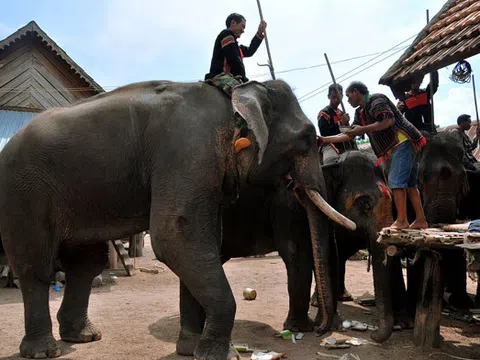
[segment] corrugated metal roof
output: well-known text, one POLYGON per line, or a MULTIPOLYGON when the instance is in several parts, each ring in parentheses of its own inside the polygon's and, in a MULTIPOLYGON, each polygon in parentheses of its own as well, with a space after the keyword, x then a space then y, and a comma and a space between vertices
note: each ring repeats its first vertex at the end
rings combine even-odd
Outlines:
POLYGON ((6 144, 15 133, 26 125, 34 117, 39 114, 32 112, 25 112, 5 110, 0 110, 0 152, 6 144))

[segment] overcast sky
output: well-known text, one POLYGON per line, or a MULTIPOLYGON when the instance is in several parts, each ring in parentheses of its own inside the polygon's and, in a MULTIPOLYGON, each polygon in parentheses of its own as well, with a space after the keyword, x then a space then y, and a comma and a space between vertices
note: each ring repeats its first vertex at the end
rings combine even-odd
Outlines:
MULTIPOLYGON (((84 0, 80 1, 28 0, 19 1, 5 0, 0 21, 0 38, 4 38, 33 20, 90 75, 107 90, 136 81, 163 79, 178 81, 198 81, 208 72, 215 38, 225 26, 225 17, 232 12, 242 13, 248 21, 246 30, 239 42, 248 45, 256 31, 260 20, 256 0, 229 2, 218 0, 84 0)), ((338 61, 386 51, 398 44, 409 45, 413 39, 403 42, 419 32, 425 25, 427 8, 432 18, 444 4, 445 0, 409 0, 399 1, 377 0, 298 0, 294 1, 274 0, 261 0, 274 65, 278 77, 286 80, 294 90, 306 115, 316 124, 316 115, 328 102, 325 91, 305 100, 305 95, 331 81, 328 68, 324 66, 282 73, 281 71, 324 64, 324 53, 328 54, 335 74, 344 87, 352 80, 360 80, 367 84, 371 92, 383 92, 393 100, 389 87, 378 85, 378 80, 403 52, 389 52, 376 59, 372 56, 339 63, 338 61), (369 60, 373 61, 346 76, 341 76, 369 60), (348 79, 344 79, 369 66, 374 66, 348 79), (390 55, 385 61, 375 63, 390 55)), ((435 99, 435 120, 442 126, 453 124, 459 114, 468 113, 475 117, 473 94, 471 84, 457 85, 449 79, 453 65, 440 70, 440 87, 435 99)), ((257 63, 267 63, 267 53, 264 43, 254 56, 245 60, 248 77, 253 80, 266 80, 270 78, 267 67, 259 67, 257 63)), ((480 69, 480 56, 468 59, 474 70, 480 69)), ((353 116, 353 111, 346 102, 348 112, 353 116)))

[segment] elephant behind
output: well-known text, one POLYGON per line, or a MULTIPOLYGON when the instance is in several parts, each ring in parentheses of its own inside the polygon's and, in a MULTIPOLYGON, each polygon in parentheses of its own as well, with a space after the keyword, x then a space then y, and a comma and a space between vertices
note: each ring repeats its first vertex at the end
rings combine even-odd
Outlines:
MULTIPOLYGON (((223 226, 222 260, 227 261, 231 258, 264 254, 277 250, 285 263, 288 277, 289 311, 283 327, 295 331, 308 331, 312 329, 312 321, 308 316, 312 278, 313 258, 310 244, 310 229, 307 214, 296 198, 294 190, 295 183, 285 178, 277 187, 260 187, 252 188, 242 194, 237 202, 225 211, 223 226)), ((374 166, 375 155, 359 150, 342 154, 338 160, 322 167, 327 186, 329 202, 336 210, 354 220, 358 228, 353 232, 349 230, 343 231, 342 227, 335 227, 335 237, 331 233, 330 276, 333 282, 338 283, 338 289, 334 289, 335 299, 344 292, 345 261, 358 250, 376 246, 377 232, 383 227, 392 224, 392 201, 383 176, 383 169, 374 166)), ((383 284, 390 283, 383 278, 385 274, 378 272, 375 282, 383 284)), ((398 275, 402 277, 400 263, 398 262, 398 275)), ((377 339, 383 335, 376 333, 377 339)))
POLYGON ((326 190, 317 152, 315 128, 302 111, 290 87, 284 81, 251 82, 235 88, 231 100, 219 90, 204 83, 177 83, 165 81, 153 81, 129 85, 85 100, 71 106, 44 111, 14 135, 0 154, 0 231, 8 260, 20 281, 25 311, 25 335, 19 348, 22 357, 59 357, 60 350, 53 336, 49 307, 49 282, 56 260, 60 261, 66 272, 66 284, 63 301, 57 316, 60 326, 60 336, 64 341, 83 342, 99 340, 102 334, 87 317, 92 279, 103 270, 107 260, 107 240, 126 237, 150 229, 154 252, 180 279, 180 315, 181 329, 176 352, 186 355, 195 354, 197 359, 226 359, 235 315, 236 304, 220 260, 223 208, 244 189, 253 186, 274 186, 284 174, 291 173, 297 184, 296 194, 308 215, 314 264, 321 300, 318 322, 320 332, 329 330, 335 312, 330 278, 322 275, 329 273, 328 256, 330 252, 327 218, 318 208, 332 218, 353 227, 352 223, 325 205, 326 190), (234 131, 234 116, 246 122, 252 146, 237 153, 232 149, 238 133, 234 131))

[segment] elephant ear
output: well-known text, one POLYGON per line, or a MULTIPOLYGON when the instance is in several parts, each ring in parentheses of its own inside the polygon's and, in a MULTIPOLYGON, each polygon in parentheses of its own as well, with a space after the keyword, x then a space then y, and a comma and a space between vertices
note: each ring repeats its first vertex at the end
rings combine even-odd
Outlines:
POLYGON ((238 86, 233 89, 232 96, 233 113, 241 116, 246 122, 248 127, 253 133, 259 148, 258 155, 258 164, 262 162, 268 141, 269 135, 269 130, 267 124, 267 120, 271 111, 271 103, 268 96, 268 89, 263 85, 257 82, 253 81, 238 86))

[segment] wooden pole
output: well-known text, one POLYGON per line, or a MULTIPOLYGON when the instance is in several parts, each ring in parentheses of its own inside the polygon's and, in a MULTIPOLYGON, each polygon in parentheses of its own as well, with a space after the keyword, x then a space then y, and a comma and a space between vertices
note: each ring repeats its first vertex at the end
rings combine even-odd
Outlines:
MULTIPOLYGON (((324 53, 325 58, 328 66, 331 77, 334 85, 336 85, 336 81, 330 64, 328 57, 326 53, 324 53)), ((343 102, 343 100, 342 99, 340 104, 342 109, 342 110, 345 114, 345 108, 343 102)), ((336 87, 336 91, 339 98, 340 99, 342 98, 339 90, 336 87)))
POLYGON ((477 129, 479 126, 479 120, 478 107, 477 103, 476 90, 474 74, 472 74, 472 80, 473 88, 474 100, 476 115, 477 125, 477 129))
MULTIPOLYGON (((435 130, 434 111, 434 95, 433 88, 432 75, 430 72, 430 94, 431 114, 431 132, 435 133, 436 132, 435 130)), ((426 11, 427 23, 428 25, 430 21, 429 18, 429 11, 428 8, 426 11)))
MULTIPOLYGON (((276 79, 274 71, 274 69, 271 55, 266 29, 265 31, 265 40, 267 51, 268 56, 269 60, 269 64, 268 64, 272 78, 274 81, 276 79)), ((261 20, 264 21, 263 15, 261 7, 260 0, 257 0, 257 3, 261 20)))

